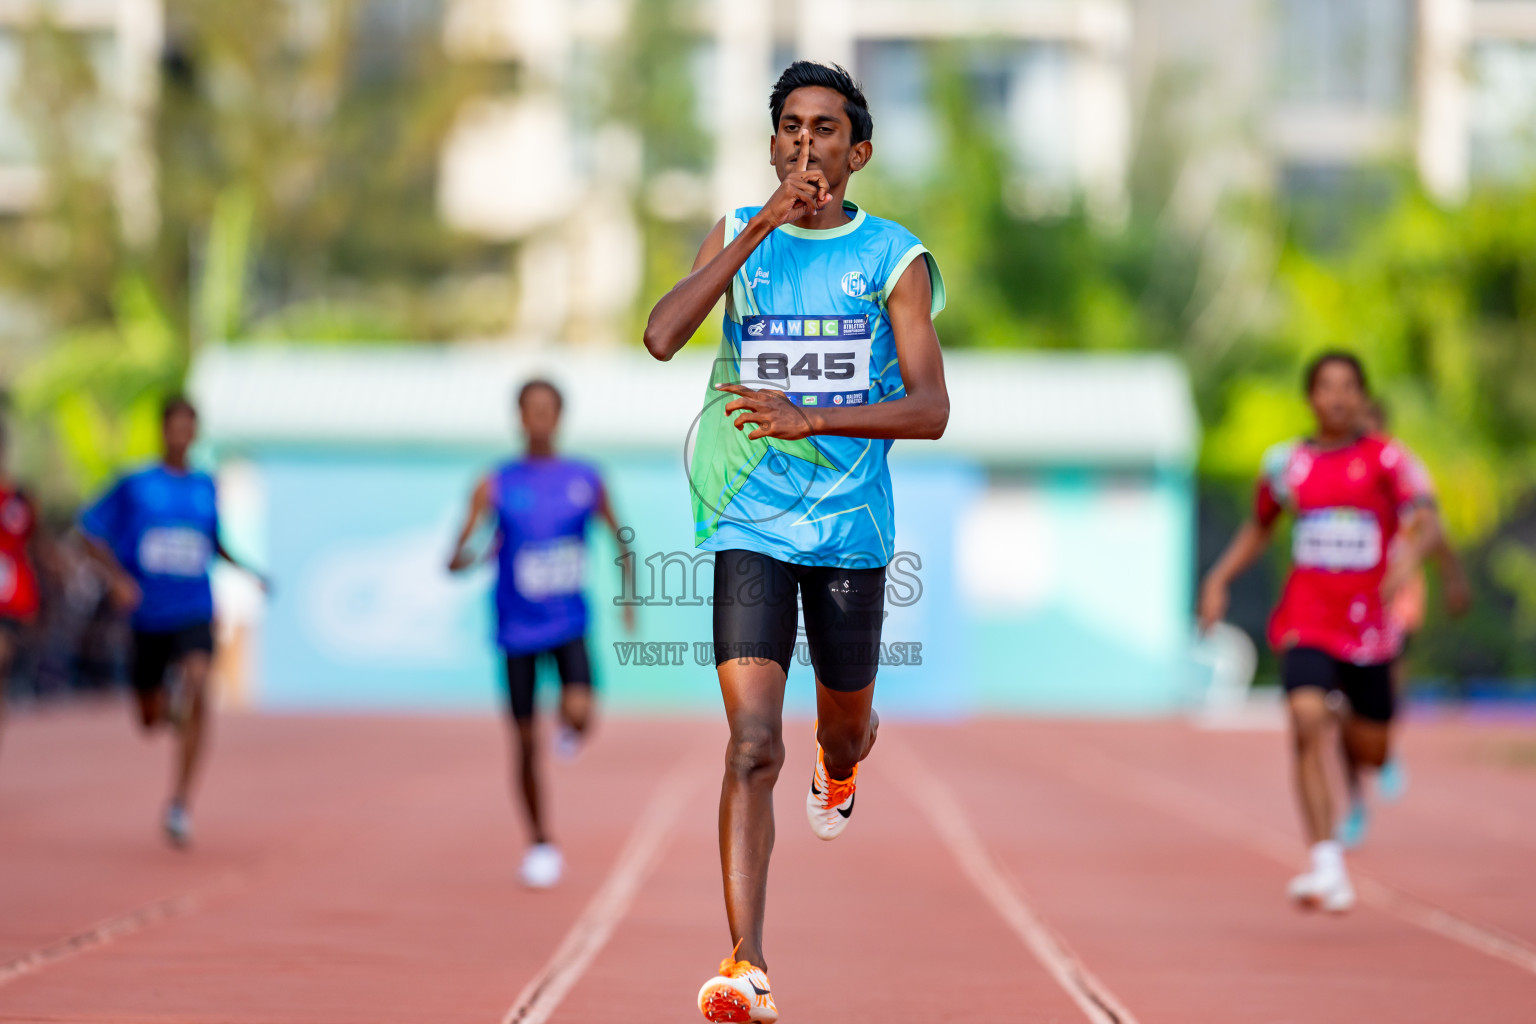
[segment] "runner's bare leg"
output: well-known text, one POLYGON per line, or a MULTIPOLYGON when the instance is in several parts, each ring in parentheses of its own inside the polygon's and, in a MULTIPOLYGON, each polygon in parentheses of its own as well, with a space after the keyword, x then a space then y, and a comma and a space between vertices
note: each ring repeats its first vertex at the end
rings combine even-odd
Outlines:
POLYGON ((549 842, 543 820, 541 794, 537 771, 538 747, 536 721, 532 718, 524 720, 514 719, 517 765, 517 779, 515 784, 520 793, 533 844, 543 844, 549 842))
POLYGON ((1333 838, 1334 826, 1332 799, 1324 758, 1324 751, 1332 718, 1324 691, 1315 687, 1303 687, 1292 691, 1288 698, 1294 747, 1296 788, 1304 825, 1310 845, 1333 838))
POLYGON ((817 680, 817 741, 822 747, 824 761, 829 778, 841 780, 849 777, 857 764, 868 756, 875 742, 879 726, 878 715, 873 711, 874 682, 855 692, 845 692, 830 689, 817 680))
MULTIPOLYGON (((182 682, 186 704, 185 713, 181 726, 180 744, 175 785, 172 796, 172 803, 186 808, 189 804, 191 791, 200 762, 208 714, 208 682, 211 659, 207 652, 193 650, 181 659, 182 682)), ((163 688, 159 697, 163 713, 163 688)))
POLYGON ((774 842, 773 789, 785 759, 782 731, 782 714, 786 674, 775 662, 736 658, 717 666, 730 732, 719 811, 719 840, 727 915, 733 944, 740 943, 736 956, 766 970, 762 947, 768 868, 774 842))

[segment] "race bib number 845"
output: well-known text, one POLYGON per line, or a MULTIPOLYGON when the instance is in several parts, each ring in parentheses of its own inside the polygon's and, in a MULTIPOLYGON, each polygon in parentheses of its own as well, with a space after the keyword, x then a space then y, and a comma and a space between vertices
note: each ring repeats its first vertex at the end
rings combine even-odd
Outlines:
POLYGON ((791 401, 803 406, 863 405, 868 401, 871 334, 869 316, 760 315, 745 318, 741 355, 741 380, 749 386, 784 389, 791 401))

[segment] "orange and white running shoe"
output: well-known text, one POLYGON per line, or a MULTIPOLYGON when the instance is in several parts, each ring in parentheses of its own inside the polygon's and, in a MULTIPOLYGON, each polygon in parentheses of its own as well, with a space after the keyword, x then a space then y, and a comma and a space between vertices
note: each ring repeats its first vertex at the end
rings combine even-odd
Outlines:
POLYGON ((822 840, 831 840, 839 836, 846 827, 853 810, 858 769, 857 764, 846 780, 831 780, 825 767, 822 749, 818 743, 816 765, 806 803, 808 820, 814 833, 822 840))
POLYGON ((698 1006, 706 1020, 720 1024, 746 1024, 750 1022, 770 1022, 778 1020, 778 1013, 770 989, 769 979, 762 969, 748 962, 736 960, 735 951, 722 961, 718 975, 704 984, 699 993, 698 1006))

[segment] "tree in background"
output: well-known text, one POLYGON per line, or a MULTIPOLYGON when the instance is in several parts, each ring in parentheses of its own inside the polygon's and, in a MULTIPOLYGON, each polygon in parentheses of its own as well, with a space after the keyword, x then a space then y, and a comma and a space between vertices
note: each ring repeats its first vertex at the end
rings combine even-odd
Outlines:
POLYGON ((153 452, 157 398, 180 383, 197 344, 236 337, 277 337, 310 340, 429 340, 484 332, 503 326, 511 304, 510 248, 468 239, 444 227, 436 208, 435 175, 442 144, 464 99, 487 90, 516 88, 505 68, 451 61, 440 44, 441 4, 380 0, 315 0, 302 4, 227 4, 170 0, 153 135, 158 177, 158 230, 142 245, 125 241, 114 199, 111 160, 101 151, 114 96, 92 67, 87 39, 40 21, 23 35, 23 71, 16 101, 44 173, 45 195, 39 206, 0 226, 0 291, 21 313, 10 319, 8 347, 29 354, 15 382, 15 410, 44 439, 27 469, 59 500, 89 489, 117 465, 153 452), (505 282, 499 298, 481 286, 489 272, 505 282))

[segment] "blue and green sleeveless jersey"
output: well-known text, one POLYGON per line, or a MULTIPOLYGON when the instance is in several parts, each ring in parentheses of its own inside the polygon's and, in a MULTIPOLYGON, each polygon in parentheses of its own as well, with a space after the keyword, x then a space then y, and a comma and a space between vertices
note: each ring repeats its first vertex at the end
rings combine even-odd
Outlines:
MULTIPOLYGON (((835 229, 815 230, 785 224, 771 233, 738 271, 727 297, 723 336, 698 423, 689 439, 689 468, 697 545, 707 550, 747 549, 804 565, 885 566, 893 555, 894 513, 887 457, 892 441, 817 435, 795 441, 765 438, 750 442, 722 410, 736 396, 713 390, 716 384, 736 381, 753 388, 778 388, 800 407, 851 407, 899 399, 905 394, 886 305, 890 292, 915 258, 926 258, 932 282, 932 315, 944 308, 945 290, 936 262, 916 237, 898 224, 869 215, 850 202, 843 203, 850 220, 835 229)), ((725 220, 727 245, 761 207, 736 208, 725 220)))

